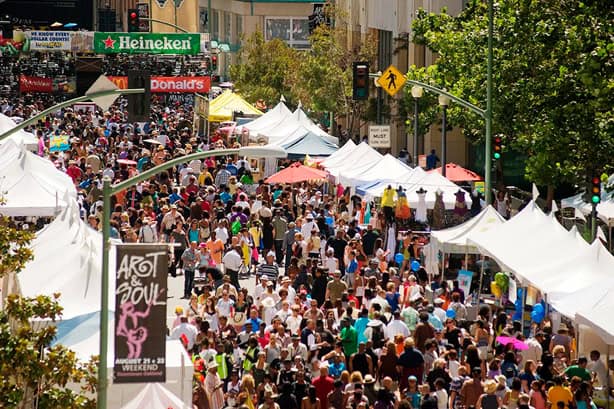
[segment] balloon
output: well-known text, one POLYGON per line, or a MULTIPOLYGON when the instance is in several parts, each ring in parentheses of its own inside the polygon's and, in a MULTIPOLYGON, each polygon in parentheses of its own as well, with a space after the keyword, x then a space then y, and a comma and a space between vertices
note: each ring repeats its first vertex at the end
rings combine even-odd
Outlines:
POLYGON ((334 224, 334 220, 333 217, 329 216, 328 215, 325 219, 327 225, 332 226, 334 224))
POLYGON ((544 308, 542 304, 540 303, 534 305, 532 311, 538 313, 536 314, 543 315, 544 313, 544 308))
POLYGON ((415 271, 419 270, 421 266, 419 261, 415 260, 411 262, 411 270, 415 272, 415 271))
POLYGON ((452 319, 456 317, 456 313, 455 310, 451 309, 448 309, 446 312, 446 317, 448 318, 452 318, 452 319))
POLYGON ((107 128, 104 132, 104 136, 107 137, 110 135, 110 132, 107 128))
POLYGON ((396 255, 395 253, 394 260, 395 262, 400 265, 404 261, 404 257, 403 254, 399 253, 397 253, 396 255))
POLYGON ((492 281, 491 284, 491 292, 496 298, 500 298, 502 294, 502 290, 501 289, 497 284, 496 282, 492 281))
POLYGON ((540 314, 539 314, 535 311, 534 310, 531 314, 531 318, 535 323, 540 324, 543 320, 544 316, 540 314))

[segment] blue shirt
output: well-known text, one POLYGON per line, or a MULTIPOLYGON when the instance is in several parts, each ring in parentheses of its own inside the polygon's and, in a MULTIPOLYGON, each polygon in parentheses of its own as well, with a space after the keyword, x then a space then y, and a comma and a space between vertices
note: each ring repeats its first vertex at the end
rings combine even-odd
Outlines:
POLYGON ((345 365, 342 361, 338 363, 331 363, 329 366, 329 375, 334 378, 339 377, 341 374, 345 369, 345 365))
POLYGON ((346 268, 346 273, 354 273, 356 272, 358 268, 358 264, 356 260, 354 259, 352 260, 351 260, 346 268))
POLYGON ((225 205, 231 198, 231 196, 229 192, 225 192, 225 191, 220 194, 220 199, 225 205))
POLYGON ((367 327, 368 321, 369 323, 369 318, 365 317, 359 317, 354 324, 354 327, 358 334, 358 343, 364 342, 366 343, 368 339, 367 338, 364 333, 367 327))
POLYGON ((181 197, 180 195, 176 193, 171 193, 173 194, 169 195, 169 201, 172 205, 173 204, 179 200, 181 199, 181 197))
POLYGON ((428 322, 435 328, 433 329, 441 331, 444 329, 443 324, 440 319, 433 315, 434 314, 429 314, 429 317, 428 322))

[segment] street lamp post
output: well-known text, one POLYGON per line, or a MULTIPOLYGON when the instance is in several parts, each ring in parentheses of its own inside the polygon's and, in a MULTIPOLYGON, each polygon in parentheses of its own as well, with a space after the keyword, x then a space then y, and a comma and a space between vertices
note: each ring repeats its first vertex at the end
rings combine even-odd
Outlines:
POLYGON ((450 99, 445 95, 441 94, 438 98, 439 104, 442 108, 443 113, 442 114, 442 156, 441 160, 442 168, 442 176, 446 177, 446 170, 447 148, 447 136, 446 131, 447 123, 447 108, 450 103, 450 99))
POLYGON ((419 122, 418 116, 419 114, 419 107, 418 103, 424 92, 424 88, 420 86, 414 85, 411 90, 412 97, 414 98, 414 130, 413 151, 414 167, 418 167, 418 144, 419 122))
POLYGON ((115 185, 111 185, 111 180, 107 177, 103 179, 102 237, 103 241, 101 283, 100 328, 100 352, 98 378, 97 403, 97 409, 106 409, 107 401, 107 369, 109 302, 109 262, 110 240, 110 212, 111 196, 152 177, 174 166, 194 160, 217 156, 238 155, 248 157, 266 158, 267 157, 282 158, 288 155, 282 148, 265 146, 247 146, 236 149, 229 149, 198 152, 173 159, 132 177, 115 185))
POLYGON ((382 91, 381 86, 379 83, 379 78, 381 77, 382 73, 381 71, 377 71, 375 79, 374 77, 374 83, 376 87, 377 91, 377 96, 376 117, 376 124, 381 124, 381 107, 382 91))

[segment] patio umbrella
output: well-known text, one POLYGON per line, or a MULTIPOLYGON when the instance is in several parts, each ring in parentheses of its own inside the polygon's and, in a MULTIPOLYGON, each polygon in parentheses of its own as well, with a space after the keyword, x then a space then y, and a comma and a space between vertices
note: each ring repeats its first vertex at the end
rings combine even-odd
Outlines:
POLYGON ((163 144, 159 141, 155 139, 144 139, 143 142, 146 143, 154 144, 158 145, 162 145, 163 144))
POLYGON ((496 341, 505 346, 511 344, 513 345, 514 349, 519 350, 528 350, 529 346, 521 340, 512 337, 504 336, 497 336, 496 341))
POLYGON ((117 163, 127 165, 137 165, 137 162, 133 160, 127 159, 119 159, 118 158, 117 163))
POLYGON ((291 184, 305 181, 318 180, 323 180, 327 179, 327 172, 325 171, 309 167, 297 162, 265 179, 268 184, 284 183, 291 184))
MULTIPOLYGON (((446 178, 451 181, 454 182, 480 181, 483 180, 481 176, 474 172, 454 163, 446 163, 446 178)), ((442 168, 440 167, 430 171, 431 172, 437 172, 441 174, 442 168)))

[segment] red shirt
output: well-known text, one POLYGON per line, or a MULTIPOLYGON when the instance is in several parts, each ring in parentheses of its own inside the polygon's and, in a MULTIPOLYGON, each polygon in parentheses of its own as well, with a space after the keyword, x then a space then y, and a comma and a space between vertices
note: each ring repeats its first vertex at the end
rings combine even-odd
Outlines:
POLYGON ((316 394, 319 399, 321 404, 320 408, 328 408, 328 402, 327 397, 328 393, 333 391, 334 387, 334 381, 332 377, 328 376, 325 377, 319 376, 312 381, 312 383, 316 389, 316 394))
POLYGON ((82 172, 80 168, 74 165, 72 165, 67 168, 66 172, 72 179, 74 183, 78 182, 82 176, 82 172))

